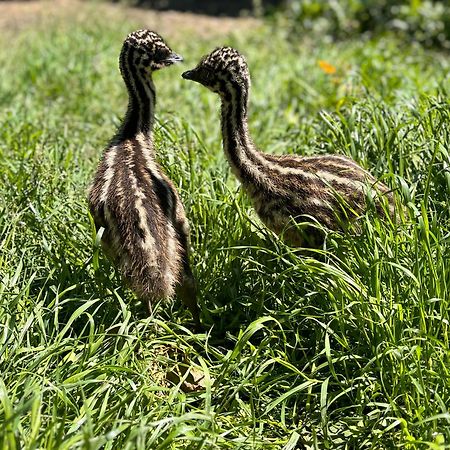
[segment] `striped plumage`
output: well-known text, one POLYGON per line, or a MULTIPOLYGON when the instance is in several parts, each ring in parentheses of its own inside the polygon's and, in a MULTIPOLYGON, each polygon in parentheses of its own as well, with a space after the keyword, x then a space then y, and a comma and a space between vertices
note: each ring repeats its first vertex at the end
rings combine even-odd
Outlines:
POLYGON ((156 162, 152 138, 152 127, 154 119, 155 89, 152 79, 152 72, 183 59, 173 52, 156 33, 146 30, 141 30, 129 34, 124 42, 120 56, 120 69, 129 94, 128 110, 121 126, 104 153, 89 192, 89 204, 97 229, 104 228, 102 242, 105 252, 117 267, 131 288, 147 305, 150 310, 152 302, 172 297, 177 289, 183 301, 191 311, 197 324, 199 320, 195 291, 195 284, 189 264, 189 229, 183 206, 175 187, 156 162))
POLYGON ((313 220, 330 229, 342 229, 350 219, 365 209, 367 196, 371 192, 376 195, 375 202, 379 211, 383 213, 379 196, 385 196, 391 214, 393 206, 393 198, 387 187, 373 178, 369 173, 352 160, 344 156, 330 155, 303 157, 292 155, 277 156, 263 153, 256 148, 249 134, 247 119, 247 113, 250 82, 248 67, 244 58, 237 50, 229 47, 223 47, 217 49, 202 59, 195 69, 183 73, 183 78, 198 82, 221 96, 221 119, 223 146, 228 160, 233 171, 250 197, 259 216, 266 225, 293 245, 317 245, 322 241, 323 235, 316 227, 307 227, 303 230, 297 225, 313 220), (296 222, 296 226, 292 228, 292 220, 296 222))

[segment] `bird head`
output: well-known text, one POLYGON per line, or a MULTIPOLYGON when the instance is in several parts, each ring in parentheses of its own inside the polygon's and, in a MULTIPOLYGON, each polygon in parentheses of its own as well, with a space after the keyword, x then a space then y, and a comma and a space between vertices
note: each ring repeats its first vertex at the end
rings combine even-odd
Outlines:
POLYGON ((140 71, 143 76, 146 73, 150 73, 183 60, 181 56, 172 51, 160 36, 156 33, 145 29, 132 32, 126 38, 123 44, 120 60, 120 68, 125 77, 128 70, 140 71))
POLYGON ((208 55, 204 56, 195 68, 187 71, 182 74, 183 78, 197 82, 208 88, 212 91, 224 95, 231 90, 238 88, 243 88, 248 89, 250 82, 250 77, 248 67, 244 57, 236 50, 230 47, 221 47, 216 49, 208 55))

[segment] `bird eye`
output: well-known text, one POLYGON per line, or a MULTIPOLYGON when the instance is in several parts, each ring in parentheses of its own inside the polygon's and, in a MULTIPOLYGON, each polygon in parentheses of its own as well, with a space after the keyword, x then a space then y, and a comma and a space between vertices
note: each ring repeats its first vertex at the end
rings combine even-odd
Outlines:
POLYGON ((161 61, 167 58, 168 54, 165 50, 161 49, 156 49, 154 55, 154 56, 155 61, 161 61))

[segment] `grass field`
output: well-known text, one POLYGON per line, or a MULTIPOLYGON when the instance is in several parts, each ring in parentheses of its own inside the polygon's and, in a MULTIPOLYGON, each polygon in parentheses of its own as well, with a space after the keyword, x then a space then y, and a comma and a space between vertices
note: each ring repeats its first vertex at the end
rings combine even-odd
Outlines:
POLYGON ((110 14, 84 3, 73 13, 16 28, 3 28, 0 36, 0 447, 4 449, 199 449, 450 448, 450 352, 449 347, 450 259, 450 57, 389 36, 333 43, 303 38, 286 40, 282 30, 267 23, 241 27, 233 34, 183 32, 183 27, 165 28, 164 37, 186 62, 155 75, 158 105, 155 139, 161 163, 178 188, 185 204, 192 229, 193 265, 199 286, 204 333, 192 334, 190 316, 177 299, 157 306, 149 319, 100 251, 84 197, 103 148, 115 130, 126 107, 126 94, 116 63, 124 35, 146 24, 145 19, 114 9, 110 14), (361 234, 328 234, 324 249, 312 254, 286 246, 260 223, 227 166, 220 144, 218 98, 196 84, 183 81, 179 74, 196 64, 200 56, 220 44, 233 44, 247 56, 253 79, 250 111, 253 139, 265 152, 306 154, 338 153, 350 156, 398 191, 398 200, 406 205, 404 219, 396 223, 381 222, 370 211, 360 219, 361 234))

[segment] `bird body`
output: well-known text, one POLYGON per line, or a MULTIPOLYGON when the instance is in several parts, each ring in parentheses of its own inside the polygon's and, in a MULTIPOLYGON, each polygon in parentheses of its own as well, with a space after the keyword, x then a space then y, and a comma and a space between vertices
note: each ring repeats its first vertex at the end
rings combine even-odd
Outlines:
POLYGON ((183 205, 173 184, 157 163, 153 146, 152 127, 154 118, 155 90, 151 76, 153 71, 182 59, 172 52, 157 34, 146 30, 140 30, 129 35, 124 43, 120 58, 120 67, 129 95, 128 111, 118 132, 104 152, 89 192, 89 206, 97 229, 103 228, 102 244, 106 254, 116 266, 133 291, 151 307, 152 302, 172 297, 178 287, 183 301, 193 314, 195 321, 199 322, 194 280, 189 263, 189 229, 183 205))
MULTIPOLYGON (((310 226, 303 230, 298 226, 311 219, 330 229, 340 229, 354 216, 362 212, 366 207, 366 197, 372 188, 379 196, 386 196, 392 209, 392 195, 387 187, 378 181, 349 157, 337 155, 325 155, 304 157, 296 155, 269 155, 258 150, 250 136, 247 117, 250 77, 245 58, 229 46, 217 49, 202 59, 196 68, 183 74, 184 78, 199 82, 221 96, 221 122, 223 147, 232 170, 249 196, 259 217, 268 227, 294 245, 314 245, 320 242, 322 233, 316 228, 310 226)), ((382 212, 381 202, 376 202, 377 208, 382 212)))

